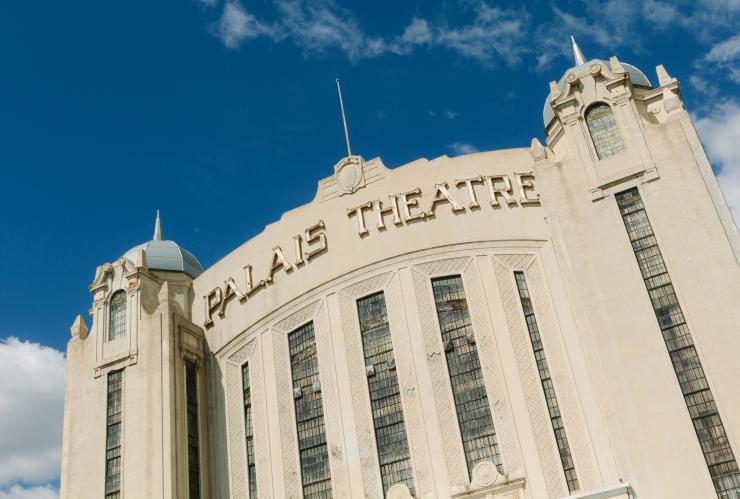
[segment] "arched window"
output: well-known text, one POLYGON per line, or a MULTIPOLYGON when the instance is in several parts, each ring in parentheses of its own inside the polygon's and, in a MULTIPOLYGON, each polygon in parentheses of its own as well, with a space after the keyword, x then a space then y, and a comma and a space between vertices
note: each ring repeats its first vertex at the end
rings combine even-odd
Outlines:
POLYGON ((599 159, 604 159, 620 152, 624 149, 624 143, 622 137, 610 106, 604 103, 596 103, 589 108, 584 115, 595 148, 599 159))
POLYGON ((115 292, 110 301, 109 327, 108 336, 108 340, 111 341, 125 336, 126 328, 126 294, 123 290, 115 292))

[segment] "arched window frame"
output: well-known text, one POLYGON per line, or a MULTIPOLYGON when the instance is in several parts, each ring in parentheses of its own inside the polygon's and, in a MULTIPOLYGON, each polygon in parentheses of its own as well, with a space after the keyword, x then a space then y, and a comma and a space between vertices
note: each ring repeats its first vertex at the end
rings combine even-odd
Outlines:
POLYGON ((603 160, 622 152, 625 148, 624 138, 612 108, 608 103, 602 101, 598 101, 589 105, 585 110, 583 114, 584 122, 598 159, 603 160), (609 112, 604 114, 597 128, 592 126, 593 121, 589 120, 589 115, 598 108, 605 108, 609 112))
POLYGON ((127 296, 125 290, 118 290, 111 295, 109 302, 109 306, 107 340, 112 341, 125 336, 127 331, 127 296))

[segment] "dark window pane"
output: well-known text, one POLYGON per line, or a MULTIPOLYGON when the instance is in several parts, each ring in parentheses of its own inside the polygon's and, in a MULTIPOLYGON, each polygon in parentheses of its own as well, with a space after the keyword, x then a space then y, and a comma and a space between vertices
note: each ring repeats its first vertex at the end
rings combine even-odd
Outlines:
POLYGON ((121 290, 114 293, 110 301, 109 314, 109 324, 108 339, 113 340, 125 336, 126 328, 126 292, 121 290))
POLYGON ((106 443, 106 467, 105 490, 106 498, 113 497, 120 497, 121 471, 121 425, 122 403, 122 391, 123 371, 119 370, 110 372, 107 377, 107 420, 106 443))
POLYGON ((484 460, 494 463, 502 474, 503 472, 495 430, 484 384, 471 320, 461 277, 458 275, 433 279, 432 285, 454 400, 463 443, 464 451, 470 476, 475 465, 484 460))
POLYGON ((638 189, 632 188, 615 196, 652 303, 678 381, 690 415, 716 491, 720 499, 740 499, 740 473, 699 358, 656 240, 638 189))
POLYGON ((290 334, 288 338, 292 376, 301 473, 304 499, 331 499, 332 495, 330 470, 324 426, 323 408, 313 323, 309 323, 290 334))
POLYGON ((242 367, 243 395, 246 443, 247 461, 247 468, 249 491, 249 499, 257 499, 256 469, 255 460, 253 438, 252 413, 250 380, 248 363, 242 367))
POLYGON ((188 459, 188 477, 189 499, 200 499, 200 469, 198 413, 197 367, 195 363, 188 361, 185 364, 185 374, 187 417, 188 459))
POLYGON ((396 368, 384 294, 380 292, 358 300, 357 305, 374 426, 384 495, 394 483, 404 483, 413 495, 415 490, 396 368))
POLYGON ((574 464, 560 413, 555 391, 550 374, 535 315, 524 272, 516 271, 514 274, 537 366, 555 437, 568 488, 571 493, 579 489, 579 484, 574 464))
POLYGON ((612 111, 610 107, 604 103, 597 103, 588 109, 585 116, 586 122, 595 148, 599 159, 603 159, 618 153, 624 149, 624 145, 622 137, 612 111))

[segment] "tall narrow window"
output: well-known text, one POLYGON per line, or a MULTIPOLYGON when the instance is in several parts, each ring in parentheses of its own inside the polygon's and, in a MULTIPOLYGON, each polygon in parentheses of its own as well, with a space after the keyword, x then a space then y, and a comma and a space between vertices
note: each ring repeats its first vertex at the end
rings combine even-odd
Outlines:
POLYGON ((664 261, 637 187, 615 195, 634 252, 668 351, 676 375, 719 499, 740 498, 740 472, 687 324, 684 317, 664 261))
POLYGON ((502 473, 503 471, 494 426, 483 379, 475 340, 461 275, 433 279, 432 284, 444 348, 469 474, 472 478, 472 472, 476 464, 485 460, 493 462, 502 473))
POLYGON ((245 429, 246 442, 247 464, 249 491, 249 499, 257 499, 257 494, 256 473, 253 436, 252 413, 251 395, 249 367, 246 363, 242 368, 243 394, 245 429))
POLYGON ((358 300, 357 304, 360 326, 375 434, 384 494, 396 483, 404 483, 414 495, 414 483, 404 418, 384 294, 380 292, 358 300))
POLYGON ((313 323, 309 323, 290 334, 288 338, 290 355, 294 398, 303 491, 303 499, 330 499, 332 495, 330 470, 325 430, 321 389, 313 323))
POLYGON ((199 451, 200 449, 199 434, 197 365, 193 362, 185 361, 185 374, 186 396, 187 420, 188 481, 189 499, 200 499, 200 458, 199 451))
POLYGON ((109 315, 109 327, 108 340, 114 340, 124 336, 126 329, 126 292, 122 290, 115 292, 110 300, 109 315))
POLYGON ((514 273, 521 303, 529 334, 530 339, 551 421, 557 444, 568 488, 571 493, 579 489, 579 485, 574 463, 569 446, 560 411, 538 327, 525 276, 523 272, 518 271, 514 273))
POLYGON ((106 468, 105 495, 106 499, 121 499, 121 454, 122 392, 123 370, 109 372, 107 379, 107 420, 106 443, 106 468))
POLYGON ((585 114, 586 123, 599 159, 604 159, 620 152, 624 149, 624 143, 619 129, 610 106, 604 103, 597 103, 589 107, 585 114))

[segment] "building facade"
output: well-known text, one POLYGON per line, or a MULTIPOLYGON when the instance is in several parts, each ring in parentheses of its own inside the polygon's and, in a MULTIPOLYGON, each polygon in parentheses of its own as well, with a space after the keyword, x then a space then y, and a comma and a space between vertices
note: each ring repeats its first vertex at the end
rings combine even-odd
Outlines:
POLYGON ((78 315, 69 341, 61 493, 64 499, 105 498, 265 499, 270 498, 736 498, 740 497, 740 333, 740 238, 682 100, 678 81, 658 65, 654 84, 640 70, 617 59, 585 61, 574 42, 576 65, 551 86, 544 108, 545 144, 533 139, 530 147, 416 161, 390 170, 379 159, 345 158, 335 166, 333 175, 320 181, 314 201, 291 211, 205 271, 191 254, 163 237, 158 218, 153 239, 98 267, 92 285, 91 327, 78 315))

